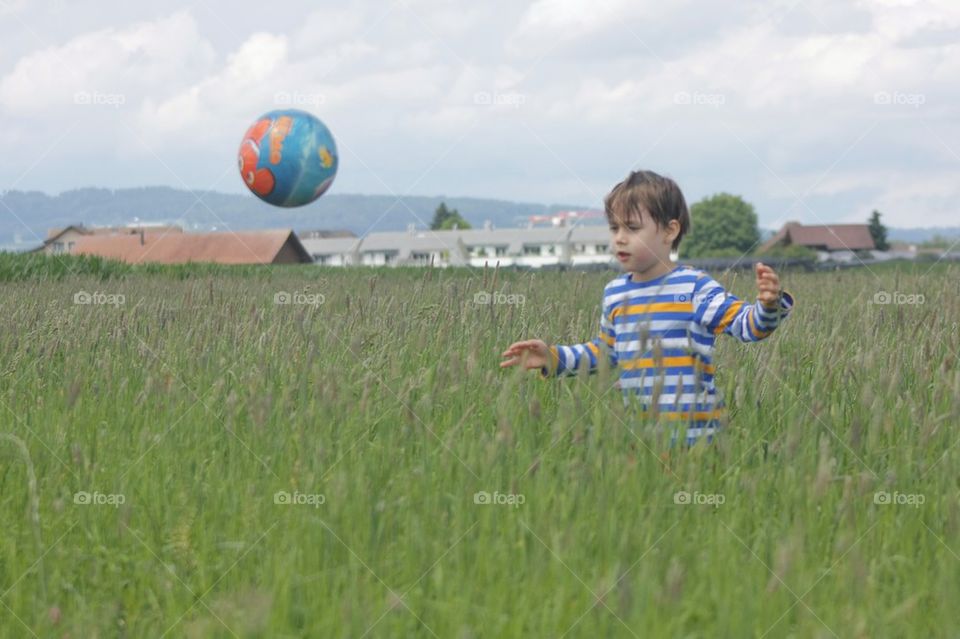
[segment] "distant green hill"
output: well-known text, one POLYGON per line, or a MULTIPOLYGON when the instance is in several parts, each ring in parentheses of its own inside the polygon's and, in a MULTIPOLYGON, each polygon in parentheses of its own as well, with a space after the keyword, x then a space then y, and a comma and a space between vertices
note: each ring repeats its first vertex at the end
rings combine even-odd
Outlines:
POLYGON ((392 196, 372 195, 330 194, 307 206, 295 209, 283 209, 270 206, 254 197, 205 191, 192 192, 165 187, 148 187, 116 190, 89 188, 69 191, 53 196, 38 192, 8 191, 0 196, 0 245, 9 245, 18 238, 23 243, 38 244, 49 228, 81 223, 88 225, 124 225, 135 221, 179 223, 189 230, 283 228, 292 228, 298 231, 317 229, 348 229, 359 235, 371 231, 403 230, 411 223, 426 229, 441 201, 458 210, 472 226, 479 227, 488 219, 497 227, 516 227, 528 216, 561 210, 588 208, 581 205, 545 205, 476 198, 408 196, 398 200, 392 196))

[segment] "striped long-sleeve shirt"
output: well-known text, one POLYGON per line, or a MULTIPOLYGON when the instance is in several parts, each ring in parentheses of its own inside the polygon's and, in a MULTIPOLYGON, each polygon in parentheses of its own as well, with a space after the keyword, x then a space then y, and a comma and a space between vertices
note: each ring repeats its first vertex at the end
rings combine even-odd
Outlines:
POLYGON ((723 422, 725 404, 714 383, 713 352, 716 338, 724 332, 743 342, 764 340, 790 313, 795 300, 784 290, 778 309, 768 310, 759 301, 748 303, 725 291, 721 285, 705 272, 679 264, 673 271, 650 281, 634 281, 628 272, 607 283, 604 290, 599 336, 583 344, 550 346, 555 366, 542 368, 542 376, 576 374, 579 368, 588 368, 591 373, 596 371, 601 358, 606 358, 610 367, 619 369, 619 384, 627 406, 634 400, 642 413, 666 420, 683 422, 686 428, 686 441, 691 444, 704 434, 709 441, 723 422))

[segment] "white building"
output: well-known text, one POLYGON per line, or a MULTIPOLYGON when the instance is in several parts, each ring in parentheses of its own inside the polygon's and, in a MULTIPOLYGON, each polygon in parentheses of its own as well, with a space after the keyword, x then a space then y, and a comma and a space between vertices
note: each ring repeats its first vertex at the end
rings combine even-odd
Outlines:
POLYGON ((329 238, 303 239, 302 243, 317 264, 338 266, 351 265, 403 265, 470 266, 481 267, 485 264, 537 268, 550 265, 578 266, 592 264, 612 264, 613 258, 610 247, 611 234, 605 225, 538 228, 493 229, 490 225, 480 229, 434 231, 410 228, 406 231, 369 233, 364 238, 329 238))

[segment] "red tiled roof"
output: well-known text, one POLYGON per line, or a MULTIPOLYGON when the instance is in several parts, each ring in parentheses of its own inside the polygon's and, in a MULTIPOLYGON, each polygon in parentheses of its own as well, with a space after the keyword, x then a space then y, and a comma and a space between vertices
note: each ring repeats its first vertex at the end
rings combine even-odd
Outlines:
POLYGON ((867 224, 802 225, 796 222, 789 222, 779 231, 759 248, 761 253, 780 243, 792 244, 828 250, 874 250, 875 245, 867 224))
POLYGON ((162 225, 141 227, 137 226, 111 227, 87 227, 81 224, 58 228, 54 228, 48 229, 48 236, 44 243, 47 244, 57 239, 68 231, 72 230, 80 234, 87 235, 139 234, 142 228, 145 232, 162 233, 183 233, 182 227, 174 225, 162 225))
POLYGON ((292 230, 262 231, 198 233, 156 233, 145 230, 141 244, 141 235, 94 235, 78 238, 72 253, 94 255, 131 263, 155 262, 169 264, 192 262, 211 262, 223 264, 270 264, 276 262, 283 249, 287 248, 284 261, 308 262, 312 260, 292 230))

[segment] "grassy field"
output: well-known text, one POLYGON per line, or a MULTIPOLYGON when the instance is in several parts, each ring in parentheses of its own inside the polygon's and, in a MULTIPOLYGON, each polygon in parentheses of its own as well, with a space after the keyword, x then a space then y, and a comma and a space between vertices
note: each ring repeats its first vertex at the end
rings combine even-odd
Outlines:
MULTIPOLYGON (((718 349, 718 382, 731 408, 731 425, 716 445, 679 453, 626 413, 608 374, 544 381, 529 373, 499 370, 499 354, 511 341, 532 336, 563 343, 584 342, 597 332, 600 292, 611 273, 494 273, 477 271, 187 268, 143 270, 87 263, 75 275, 61 266, 0 260, 0 491, 0 637, 928 637, 957 636, 960 601, 960 371, 960 267, 916 265, 782 276, 798 303, 793 316, 769 340, 748 346, 724 336, 718 349), (483 292, 503 292, 495 304, 478 303, 483 292), (892 303, 873 303, 885 291, 892 303)), ((733 293, 752 297, 750 276, 714 273, 733 293)))

